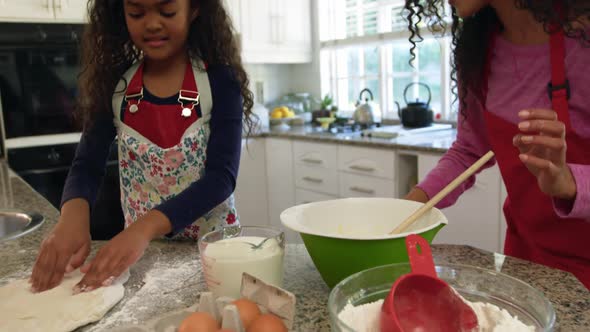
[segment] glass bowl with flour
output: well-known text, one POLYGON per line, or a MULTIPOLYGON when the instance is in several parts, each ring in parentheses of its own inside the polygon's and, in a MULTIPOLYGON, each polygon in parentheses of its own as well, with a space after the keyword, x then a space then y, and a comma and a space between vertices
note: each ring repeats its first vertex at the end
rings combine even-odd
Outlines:
POLYGON ((277 287, 282 287, 284 264, 285 236, 283 232, 277 229, 266 227, 235 226, 225 228, 205 234, 199 241, 199 248, 203 274, 209 290, 217 297, 224 296, 235 298, 241 297, 240 292, 243 272, 247 273, 277 287))
MULTIPOLYGON (((555 327, 555 312, 551 303, 543 294, 524 282, 499 272, 466 265, 450 265, 436 265, 437 274, 458 292, 476 312, 480 328, 477 332, 522 332, 553 331, 555 327)), ((396 279, 410 272, 410 264, 401 263, 382 266, 362 271, 347 278, 334 287, 330 294, 328 305, 332 330, 336 332, 380 332, 379 323, 381 306, 396 279)))

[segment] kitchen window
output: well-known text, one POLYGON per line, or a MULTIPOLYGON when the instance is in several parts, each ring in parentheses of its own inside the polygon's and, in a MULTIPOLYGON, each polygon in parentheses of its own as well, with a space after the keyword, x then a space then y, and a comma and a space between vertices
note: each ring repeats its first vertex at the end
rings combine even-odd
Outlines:
MULTIPOLYGON (((450 52, 450 37, 435 37, 424 29, 422 34, 426 39, 417 46, 416 59, 409 65, 411 45, 408 41, 407 23, 402 14, 404 1, 396 0, 319 0, 318 4, 319 16, 320 50, 322 94, 332 94, 342 113, 352 113, 361 90, 368 88, 373 94, 375 102, 379 104, 384 119, 398 119, 396 101, 404 108, 405 104, 403 94, 405 87, 412 82, 426 83, 430 88, 432 95, 431 107, 439 119, 455 121, 456 117, 456 105, 452 103, 449 56, 450 52)), ((414 85, 408 90, 407 97, 409 102, 417 100, 426 101, 428 97, 426 89, 419 85, 414 85)))

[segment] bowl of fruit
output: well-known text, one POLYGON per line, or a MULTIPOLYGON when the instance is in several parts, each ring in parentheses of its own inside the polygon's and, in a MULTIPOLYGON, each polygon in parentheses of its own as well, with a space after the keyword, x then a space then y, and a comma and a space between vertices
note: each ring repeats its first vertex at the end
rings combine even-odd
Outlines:
POLYGON ((285 106, 279 106, 281 107, 276 107, 271 111, 270 116, 270 125, 275 127, 279 127, 281 129, 289 129, 288 123, 291 119, 295 117, 295 112, 285 106))

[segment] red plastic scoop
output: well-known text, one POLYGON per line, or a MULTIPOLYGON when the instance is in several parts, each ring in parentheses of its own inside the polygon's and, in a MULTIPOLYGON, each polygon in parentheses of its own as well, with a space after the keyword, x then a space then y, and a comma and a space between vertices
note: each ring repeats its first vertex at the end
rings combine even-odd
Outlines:
POLYGON ((477 316, 471 307, 465 303, 449 285, 437 277, 430 247, 427 241, 418 235, 409 235, 406 239, 406 243, 412 272, 399 278, 393 286, 382 307, 381 318, 381 332, 403 332, 426 331, 450 332, 477 331, 478 325, 477 316))

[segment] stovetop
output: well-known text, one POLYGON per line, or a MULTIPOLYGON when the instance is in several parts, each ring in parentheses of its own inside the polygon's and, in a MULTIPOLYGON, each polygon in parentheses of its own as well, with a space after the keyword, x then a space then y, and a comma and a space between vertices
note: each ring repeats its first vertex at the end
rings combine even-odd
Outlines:
POLYGON ((323 132, 324 134, 337 136, 346 135, 358 136, 372 138, 392 139, 397 137, 410 135, 447 129, 451 129, 453 125, 447 124, 442 124, 434 123, 429 126, 420 128, 407 128, 400 124, 398 125, 383 125, 379 123, 371 125, 365 125, 351 122, 347 123, 341 123, 335 122, 330 125, 329 129, 323 132))
POLYGON ((381 127, 381 124, 377 123, 377 124, 370 125, 354 123, 332 123, 329 128, 328 131, 334 134, 351 133, 357 133, 361 132, 365 130, 377 128, 381 127))

